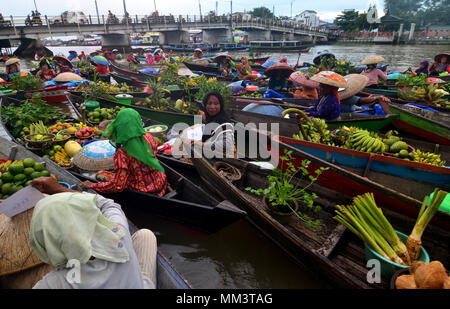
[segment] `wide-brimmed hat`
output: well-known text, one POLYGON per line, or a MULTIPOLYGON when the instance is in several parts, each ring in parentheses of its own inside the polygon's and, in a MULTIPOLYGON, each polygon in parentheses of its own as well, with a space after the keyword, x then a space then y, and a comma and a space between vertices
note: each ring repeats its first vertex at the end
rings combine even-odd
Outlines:
POLYGON ((444 56, 448 57, 447 58, 447 64, 450 64, 450 53, 443 53, 436 55, 434 59, 437 63, 440 63, 441 58, 444 56))
POLYGON ((69 53, 71 54, 75 53, 76 55, 77 52, 73 50, 70 50, 69 53))
POLYGON ((290 79, 295 83, 299 84, 299 85, 311 88, 317 88, 319 87, 319 83, 311 80, 309 75, 304 73, 305 72, 296 71, 298 72, 295 72, 290 75, 290 79))
POLYGON ((221 62, 224 58, 228 58, 226 59, 232 60, 232 57, 230 55, 226 54, 221 54, 217 55, 213 58, 214 62, 221 62))
POLYGON ((365 88, 369 81, 369 77, 359 74, 351 74, 344 77, 347 82, 347 88, 343 88, 339 89, 339 99, 344 100, 351 97, 355 95, 361 91, 365 88))
POLYGON ((71 68, 73 68, 73 65, 71 61, 65 57, 61 56, 55 56, 54 55, 53 60, 58 62, 60 61, 66 64, 71 68))
POLYGON ((68 72, 64 72, 66 73, 61 73, 56 76, 55 78, 55 82, 63 82, 79 81, 83 81, 83 78, 80 76, 74 73, 68 72))
POLYGON ((343 76, 334 72, 330 71, 323 71, 313 76, 311 79, 312 80, 317 82, 323 84, 339 88, 347 88, 347 83, 343 76))
POLYGON ((5 65, 8 66, 9 66, 16 63, 20 62, 21 61, 17 58, 10 58, 10 59, 6 61, 5 65))
POLYGON ((203 53, 203 52, 200 48, 196 48, 194 51, 194 52, 198 52, 203 53))
POLYGON ((91 60, 97 64, 99 64, 105 66, 109 66, 109 62, 105 57, 97 55, 97 56, 92 57, 91 60))
POLYGON ((279 62, 272 65, 267 69, 265 70, 264 74, 269 77, 272 77, 275 72, 280 72, 282 76, 283 77, 288 78, 294 71, 294 69, 286 63, 280 62, 279 62))
POLYGON ((361 64, 366 65, 375 64, 380 63, 385 61, 385 60, 382 56, 374 55, 370 55, 372 56, 367 56, 361 63, 361 64))
POLYGON ((314 58, 313 63, 317 65, 320 65, 321 61, 322 56, 323 57, 326 57, 335 58, 335 55, 330 52, 326 51, 322 52, 321 52, 314 58))

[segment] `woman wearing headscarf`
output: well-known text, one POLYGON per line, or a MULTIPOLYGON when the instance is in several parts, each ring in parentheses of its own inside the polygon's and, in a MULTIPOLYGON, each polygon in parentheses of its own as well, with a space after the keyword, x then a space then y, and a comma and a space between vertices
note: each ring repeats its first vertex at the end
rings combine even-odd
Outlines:
POLYGON ((194 56, 193 54, 194 59, 202 59, 203 55, 203 51, 200 49, 198 48, 194 50, 194 56))
POLYGON ((57 75, 61 73, 72 72, 72 67, 68 64, 61 60, 57 59, 53 59, 54 62, 56 66, 56 71, 57 75))
POLYGON ((148 230, 139 230, 131 236, 129 230, 128 221, 118 204, 97 194, 83 193, 68 189, 60 185, 54 177, 42 177, 33 180, 31 185, 43 193, 49 195, 36 204, 30 224, 29 243, 34 253, 42 262, 51 265, 55 268, 35 284, 34 289, 106 289, 110 288, 121 289, 127 288, 140 289, 147 289, 156 288, 157 284, 156 269, 157 245, 155 234, 148 230))
POLYGON ((450 73, 450 54, 448 53, 442 53, 444 54, 440 54, 435 57, 435 61, 431 67, 430 70, 430 76, 438 76, 443 73, 448 72, 446 73, 450 73))
MULTIPOLYGON (((381 70, 377 68, 377 63, 383 62, 384 58, 380 56, 367 56, 362 62, 363 65, 367 65, 367 69, 364 70, 361 74, 369 78, 369 81, 367 85, 368 88, 378 88, 378 81, 381 80, 386 81, 387 79, 387 72, 381 70)), ((383 68, 386 70, 387 68, 388 67, 383 68)))
POLYGON ((151 53, 147 53, 146 59, 146 63, 149 64, 154 64, 155 62, 153 57, 151 53))
POLYGON ((306 113, 310 116, 327 120, 336 120, 340 118, 340 101, 338 93, 339 88, 347 88, 347 83, 344 78, 340 75, 336 73, 329 71, 323 71, 313 76, 311 80, 319 83, 319 97, 316 103, 313 107, 306 110, 306 113))
POLYGON ((39 64, 40 69, 37 73, 36 76, 41 78, 42 81, 49 81, 56 77, 56 73, 52 68, 49 60, 45 58, 41 60, 39 64))
POLYGON ((428 78, 429 74, 429 62, 426 60, 425 60, 420 63, 420 67, 416 70, 413 73, 411 68, 408 69, 409 72, 413 74, 412 75, 416 76, 420 76, 422 73, 426 75, 428 78))
POLYGON ((254 80, 258 78, 258 76, 254 74, 252 74, 252 69, 250 65, 249 64, 249 60, 247 56, 243 56, 241 59, 241 63, 237 64, 236 67, 236 71, 238 72, 240 80, 254 80))
POLYGON ((234 128, 231 120, 224 109, 224 100, 220 93, 216 91, 211 91, 205 95, 203 102, 204 110, 199 112, 205 125, 201 143, 196 143, 202 145, 205 149, 209 149, 215 153, 229 157, 234 157, 234 128))
POLYGON ((143 128, 143 124, 139 114, 135 109, 127 108, 120 111, 117 116, 105 130, 103 136, 108 138, 117 145, 117 150, 114 156, 114 178, 108 182, 93 183, 86 181, 81 184, 82 189, 89 188, 101 192, 109 193, 120 192, 127 189, 150 193, 160 196, 164 195, 167 185, 167 179, 163 168, 155 156, 157 148, 157 144, 150 133, 146 133, 143 128))
POLYGON ((138 64, 140 63, 136 58, 133 53, 134 52, 130 52, 128 55, 127 60, 127 62, 134 64, 138 64))

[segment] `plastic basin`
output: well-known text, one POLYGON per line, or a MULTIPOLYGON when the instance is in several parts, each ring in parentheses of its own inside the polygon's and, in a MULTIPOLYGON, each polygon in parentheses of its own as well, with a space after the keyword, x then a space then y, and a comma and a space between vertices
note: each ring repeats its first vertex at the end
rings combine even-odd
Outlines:
POLYGON ((125 104, 130 106, 133 98, 133 96, 126 94, 119 94, 115 96, 115 97, 119 103, 125 104))
MULTIPOLYGON (((378 253, 372 249, 369 245, 365 243, 365 250, 366 260, 376 259, 380 261, 381 271, 381 276, 389 280, 390 280, 393 275, 398 271, 402 269, 406 269, 410 266, 401 265, 386 259, 378 253)), ((418 260, 426 263, 430 263, 430 259, 428 254, 422 246, 418 260)), ((398 235, 402 242, 406 243, 408 236, 400 232, 396 231, 398 235)))
POLYGON ((98 108, 100 108, 100 103, 97 101, 90 100, 85 102, 84 101, 84 106, 85 106, 87 111, 93 111, 98 108))

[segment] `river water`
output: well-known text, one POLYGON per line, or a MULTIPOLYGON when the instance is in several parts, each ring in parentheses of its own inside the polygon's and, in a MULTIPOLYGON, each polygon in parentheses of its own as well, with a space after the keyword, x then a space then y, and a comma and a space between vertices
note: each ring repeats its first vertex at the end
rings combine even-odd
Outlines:
MULTIPOLYGON (((298 265, 288 256, 247 221, 241 220, 214 234, 209 235, 198 232, 181 225, 156 217, 142 214, 134 221, 139 227, 151 229, 156 234, 158 241, 158 250, 168 257, 177 270, 196 288, 291 288, 295 289, 306 288, 332 288, 324 278, 319 278, 305 266, 298 265)), ((375 54, 383 56, 391 66, 390 70, 405 70, 410 66, 414 68, 424 59, 432 60, 437 53, 450 51, 449 46, 427 46, 356 45, 348 46, 337 45, 321 46, 314 47, 308 54, 301 54, 300 61, 311 62, 317 52, 325 50, 332 52, 340 59, 348 60, 354 63, 359 63, 367 55, 375 54)), ((49 47, 56 54, 68 55, 69 50, 83 51, 87 54, 100 47, 49 47)), ((290 53, 275 53, 270 56, 274 62, 284 57, 288 58, 288 63, 295 64, 298 58, 298 54, 290 53)), ((32 67, 33 63, 22 61, 22 68, 32 67)))

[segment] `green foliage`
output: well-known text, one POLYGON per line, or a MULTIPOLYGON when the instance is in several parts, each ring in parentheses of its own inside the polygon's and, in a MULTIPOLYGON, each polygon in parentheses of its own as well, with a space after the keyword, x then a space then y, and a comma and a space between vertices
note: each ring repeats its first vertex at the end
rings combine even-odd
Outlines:
POLYGON ((41 121, 46 125, 50 125, 63 120, 70 116, 62 112, 58 107, 53 107, 40 99, 39 95, 35 95, 30 99, 26 100, 23 104, 16 106, 12 104, 8 106, 3 106, 0 108, 2 115, 2 121, 8 126, 14 129, 12 133, 13 137, 18 137, 23 127, 28 127, 33 123, 41 121))
MULTIPOLYGON (((450 0, 418 0, 420 1, 412 0, 385 0, 385 10, 389 9, 389 14, 402 18, 405 22, 405 27, 409 27, 411 23, 415 23, 419 26, 436 25, 449 25, 450 7, 450 0)), ((385 28, 385 30, 397 30, 399 25, 391 25, 385 28)))
POLYGON ((257 7, 259 8, 254 8, 253 10, 248 12, 251 16, 269 19, 275 18, 271 10, 266 7, 257 7))
POLYGON ((403 75, 399 77, 398 81, 396 82, 396 86, 412 86, 410 85, 417 86, 423 86, 427 85, 427 76, 423 73, 422 72, 419 76, 415 76, 409 75, 403 76, 403 75))
POLYGON ((225 109, 227 106, 231 101, 232 90, 231 89, 226 83, 218 82, 213 79, 214 80, 209 80, 201 79, 198 83, 200 89, 199 90, 194 96, 194 100, 202 101, 206 94, 211 91, 215 91, 219 92, 222 96, 224 100, 225 109))
POLYGON ((116 101, 115 97, 111 95, 109 89, 112 86, 101 81, 97 81, 98 73, 94 73, 94 81, 87 86, 84 86, 84 91, 82 95, 84 97, 85 101, 103 99, 101 98, 106 99, 114 101, 116 101))
POLYGON ((166 93, 167 94, 171 92, 165 88, 167 85, 164 81, 165 80, 156 79, 151 79, 148 81, 148 85, 151 89, 152 91, 152 95, 147 99, 147 103, 152 107, 159 108, 164 108, 164 106, 168 103, 168 99, 165 98, 166 93))
POLYGON ((301 203, 317 212, 322 209, 318 206, 314 206, 314 200, 318 196, 314 193, 308 193, 308 188, 315 182, 326 168, 321 168, 314 171, 315 176, 309 173, 308 168, 311 162, 307 160, 303 160, 301 164, 297 167, 291 162, 293 158, 292 151, 284 151, 284 156, 280 156, 281 166, 274 169, 272 175, 268 176, 269 183, 269 187, 263 189, 261 188, 256 190, 250 187, 245 189, 259 196, 263 196, 268 199, 269 205, 275 209, 279 206, 288 206, 295 215, 301 220, 307 223, 308 228, 314 226, 320 230, 320 220, 313 221, 304 213, 294 211, 291 206, 294 202, 301 203), (306 186, 301 187, 300 184, 303 179, 309 182, 306 186), (294 179, 295 176, 300 174, 299 179, 294 179))
POLYGON ((12 87, 14 90, 23 91, 39 90, 42 89, 42 83, 41 79, 30 74, 26 75, 27 76, 14 75, 11 77, 12 87))

